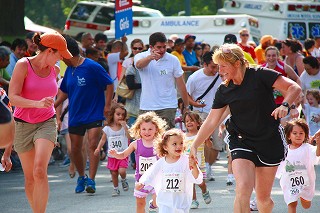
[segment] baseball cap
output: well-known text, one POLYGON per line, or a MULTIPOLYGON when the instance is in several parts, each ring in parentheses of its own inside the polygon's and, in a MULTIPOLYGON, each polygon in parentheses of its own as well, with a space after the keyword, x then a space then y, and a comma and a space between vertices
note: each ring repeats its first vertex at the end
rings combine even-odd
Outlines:
POLYGON ((58 50, 62 57, 66 59, 69 59, 73 57, 71 53, 69 52, 67 48, 67 44, 65 39, 60 33, 56 32, 47 32, 49 33, 45 33, 40 36, 40 44, 46 47, 52 48, 58 50))
POLYGON ((237 37, 233 34, 227 34, 226 36, 225 34, 224 41, 224 45, 225 43, 232 44, 237 44, 237 37))
POLYGON ((184 40, 180 38, 177 38, 174 43, 174 45, 177 45, 184 44, 184 40))
POLYGON ((260 42, 262 44, 263 44, 269 41, 272 43, 273 41, 273 37, 270 35, 265 35, 261 37, 260 42))
POLYGON ((196 38, 197 37, 191 34, 187 34, 184 39, 185 43, 189 38, 193 38, 195 41, 196 38))

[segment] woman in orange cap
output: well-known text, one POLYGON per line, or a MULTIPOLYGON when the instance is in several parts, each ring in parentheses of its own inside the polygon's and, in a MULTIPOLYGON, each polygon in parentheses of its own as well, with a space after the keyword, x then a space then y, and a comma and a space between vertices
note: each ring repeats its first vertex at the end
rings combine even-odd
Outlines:
POLYGON ((33 212, 45 213, 49 195, 49 187, 47 173, 48 163, 53 149, 57 140, 57 125, 54 106, 54 99, 58 90, 56 79, 60 69, 55 63, 63 58, 68 59, 72 57, 71 53, 67 50, 67 45, 65 40, 62 35, 56 32, 41 34, 36 33, 33 38, 34 43, 37 45, 40 52, 35 56, 20 59, 15 66, 9 88, 9 95, 12 105, 15 106, 14 117, 16 127, 15 132, 14 147, 20 158, 25 178, 25 189, 26 195, 33 212))

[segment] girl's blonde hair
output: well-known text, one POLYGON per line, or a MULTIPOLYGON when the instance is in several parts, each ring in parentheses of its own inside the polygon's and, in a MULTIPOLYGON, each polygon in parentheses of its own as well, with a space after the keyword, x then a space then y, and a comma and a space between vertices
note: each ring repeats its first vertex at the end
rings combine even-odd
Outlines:
POLYGON ((298 126, 302 128, 305 134, 305 138, 304 143, 307 143, 309 139, 309 129, 308 125, 304 119, 298 118, 300 119, 293 119, 287 122, 285 128, 284 127, 285 133, 287 144, 291 144, 293 142, 289 139, 294 126, 298 126))
POLYGON ((137 119, 133 125, 129 130, 130 135, 134 138, 137 139, 141 138, 140 131, 140 127, 143 122, 147 122, 146 123, 150 122, 156 126, 155 140, 156 139, 160 139, 165 130, 167 126, 167 125, 166 121, 158 116, 155 112, 151 111, 143 114, 139 115, 137 119))
POLYGON ((265 56, 266 56, 268 51, 271 50, 275 50, 278 58, 280 56, 280 52, 277 47, 273 46, 270 46, 266 48, 265 52, 265 56))
POLYGON ((109 126, 114 123, 114 114, 116 109, 119 108, 125 111, 125 120, 127 120, 127 111, 124 106, 123 104, 119 103, 115 103, 113 104, 112 104, 110 112, 107 117, 106 126, 109 126))
MULTIPOLYGON (((171 136, 176 136, 180 137, 182 141, 185 141, 185 134, 182 130, 174 128, 165 132, 162 137, 162 140, 159 140, 156 144, 156 151, 159 157, 163 157, 167 155, 168 153, 165 149, 164 147, 167 146, 168 142, 169 141, 171 136)), ((181 151, 185 151, 186 146, 185 148, 181 151)))

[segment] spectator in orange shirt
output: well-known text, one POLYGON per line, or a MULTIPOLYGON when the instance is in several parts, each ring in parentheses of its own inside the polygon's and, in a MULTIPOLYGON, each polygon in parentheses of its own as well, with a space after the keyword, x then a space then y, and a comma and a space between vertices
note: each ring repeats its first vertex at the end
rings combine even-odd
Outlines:
POLYGON ((260 44, 254 49, 255 53, 258 64, 262 64, 266 62, 265 57, 265 49, 273 44, 274 38, 270 35, 263 35, 260 40, 260 44))

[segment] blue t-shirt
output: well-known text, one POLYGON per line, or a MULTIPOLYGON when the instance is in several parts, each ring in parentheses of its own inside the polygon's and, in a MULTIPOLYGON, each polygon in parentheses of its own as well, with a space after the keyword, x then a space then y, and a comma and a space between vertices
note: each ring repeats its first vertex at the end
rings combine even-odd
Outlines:
POLYGON ((184 56, 185 60, 187 64, 187 66, 192 66, 196 64, 197 64, 198 60, 196 56, 196 54, 194 50, 193 49, 191 54, 188 50, 185 49, 182 53, 184 56))
POLYGON ((63 92, 68 94, 69 104, 69 126, 77 126, 90 123, 96 121, 105 119, 104 117, 105 95, 104 93, 107 85, 112 84, 113 82, 109 75, 101 65, 94 61, 90 59, 86 58, 82 64, 77 67, 69 67, 67 68, 63 79, 60 88, 63 92))

